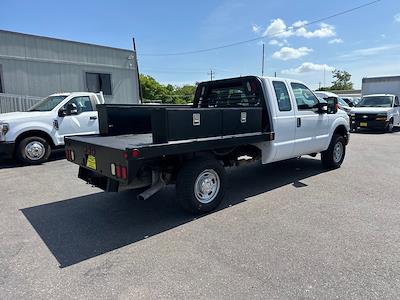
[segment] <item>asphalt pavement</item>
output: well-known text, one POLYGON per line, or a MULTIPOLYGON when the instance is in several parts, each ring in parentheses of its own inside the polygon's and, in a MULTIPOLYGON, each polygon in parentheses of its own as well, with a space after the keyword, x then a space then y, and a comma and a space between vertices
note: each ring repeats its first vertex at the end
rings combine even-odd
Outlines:
POLYGON ((0 162, 0 299, 140 299, 171 298, 282 299, 303 298, 326 299, 400 298, 400 130, 392 134, 384 134, 368 132, 352 134, 344 163, 340 169, 327 171, 322 168, 319 158, 307 157, 264 166, 256 164, 229 170, 229 191, 219 211, 197 218, 181 211, 175 200, 174 187, 169 187, 147 201, 138 201, 134 191, 107 194, 86 184, 77 178, 78 167, 64 160, 61 153, 53 155, 52 161, 38 166, 20 166, 10 161, 0 162))

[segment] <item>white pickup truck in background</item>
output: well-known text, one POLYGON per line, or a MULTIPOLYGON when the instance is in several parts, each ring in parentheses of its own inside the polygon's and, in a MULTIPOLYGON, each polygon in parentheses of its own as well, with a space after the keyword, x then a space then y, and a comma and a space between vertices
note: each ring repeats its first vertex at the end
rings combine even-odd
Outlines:
POLYGON ((98 94, 86 92, 74 92, 72 93, 63 93, 53 94, 49 96, 30 108, 27 112, 17 112, 0 114, 0 156, 15 157, 25 164, 38 164, 47 161, 53 149, 64 146, 64 137, 74 135, 94 134, 99 132, 98 120, 98 116, 95 105, 104 103, 104 98, 101 92, 98 94))

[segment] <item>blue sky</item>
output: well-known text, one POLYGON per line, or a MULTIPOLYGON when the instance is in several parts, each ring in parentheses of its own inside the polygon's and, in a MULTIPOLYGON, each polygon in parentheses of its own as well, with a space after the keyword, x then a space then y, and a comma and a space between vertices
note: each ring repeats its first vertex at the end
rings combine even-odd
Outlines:
POLYGON ((353 75, 352 80, 356 88, 361 86, 361 77, 400 73, 400 0, 383 0, 371 6, 316 24, 301 28, 304 24, 368 2, 368 0, 336 1, 309 0, 305 1, 291 0, 269 1, 262 0, 190 1, 179 0, 159 1, 38 1, 2 0, 0 24, 1 29, 80 41, 123 48, 132 48, 132 36, 136 38, 140 71, 164 83, 183 84, 209 79, 208 71, 213 69, 219 78, 261 73, 261 42, 266 44, 266 75, 273 75, 276 71, 278 75, 303 80, 314 88, 324 81, 324 69, 326 74, 325 84, 330 84, 331 78, 330 70, 334 68, 347 70, 353 75), (181 56, 145 56, 149 54, 182 52, 218 46, 263 36, 266 39, 215 51, 181 56), (289 30, 283 34, 279 34, 283 29, 289 30))

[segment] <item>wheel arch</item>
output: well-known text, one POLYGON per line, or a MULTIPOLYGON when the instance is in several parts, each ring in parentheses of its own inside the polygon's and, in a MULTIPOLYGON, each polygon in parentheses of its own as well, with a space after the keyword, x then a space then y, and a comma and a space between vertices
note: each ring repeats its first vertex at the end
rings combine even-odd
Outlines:
POLYGON ((347 129, 345 125, 341 124, 342 125, 338 125, 334 131, 333 135, 337 135, 336 134, 343 136, 346 142, 346 146, 348 144, 349 140, 349 134, 347 129))
POLYGON ((46 140, 53 149, 55 146, 54 142, 50 135, 44 131, 40 130, 29 130, 21 133, 20 133, 16 139, 16 145, 18 145, 24 138, 35 136, 40 137, 46 140))

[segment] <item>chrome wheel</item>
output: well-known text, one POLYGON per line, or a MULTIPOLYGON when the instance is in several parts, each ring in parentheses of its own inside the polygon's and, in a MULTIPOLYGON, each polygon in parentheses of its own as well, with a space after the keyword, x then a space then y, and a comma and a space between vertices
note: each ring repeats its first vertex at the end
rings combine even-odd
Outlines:
POLYGON ((334 161, 337 163, 339 163, 341 160, 343 156, 344 150, 343 144, 341 142, 337 142, 334 147, 333 156, 334 161))
POLYGON ((43 158, 46 152, 46 148, 45 147, 41 142, 37 141, 32 141, 25 146, 25 156, 29 159, 35 161, 39 160, 43 158))
POLYGON ((213 201, 217 196, 220 189, 220 179, 218 173, 211 169, 207 169, 200 173, 197 178, 195 182, 194 189, 195 196, 198 201, 204 204, 207 204, 213 201))

